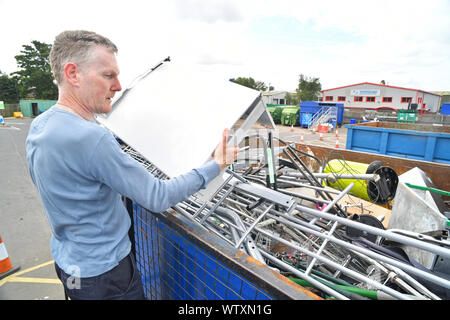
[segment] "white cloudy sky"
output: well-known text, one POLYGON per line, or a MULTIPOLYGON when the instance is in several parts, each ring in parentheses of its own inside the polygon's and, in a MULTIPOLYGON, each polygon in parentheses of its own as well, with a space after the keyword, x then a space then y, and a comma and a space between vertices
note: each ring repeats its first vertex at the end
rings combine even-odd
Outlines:
POLYGON ((323 89, 362 82, 379 82, 384 79, 388 84, 433 91, 450 91, 450 0, 386 0, 372 1, 360 0, 322 1, 284 0, 150 0, 145 1, 87 0, 68 1, 64 0, 0 0, 0 70, 9 73, 17 70, 14 57, 27 44, 34 40, 51 43, 58 32, 69 29, 85 29, 95 31, 108 37, 120 48, 118 58, 121 69, 122 84, 126 85, 135 76, 169 55, 175 60, 214 70, 228 78, 239 77, 251 77, 272 85, 278 90, 295 90, 299 74, 320 78, 323 89))

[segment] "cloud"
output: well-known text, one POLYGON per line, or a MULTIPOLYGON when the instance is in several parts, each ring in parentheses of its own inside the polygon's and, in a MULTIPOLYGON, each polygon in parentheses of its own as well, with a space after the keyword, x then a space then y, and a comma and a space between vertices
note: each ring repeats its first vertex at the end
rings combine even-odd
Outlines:
POLYGON ((204 65, 232 65, 241 66, 244 64, 240 61, 224 58, 219 58, 210 54, 203 54, 198 58, 197 63, 204 65))
POLYGON ((272 0, 206 0, 134 1, 127 3, 118 0, 100 1, 80 0, 68 11, 60 1, 52 0, 31 1, 19 0, 2 0, 0 4, 3 19, 2 25, 11 26, 1 32, 0 70, 7 72, 16 71, 14 55, 18 54, 22 45, 37 40, 51 43, 55 35, 63 30, 84 28, 96 31, 109 37, 119 46, 119 63, 124 84, 135 76, 169 55, 176 61, 183 61, 219 70, 232 77, 245 76, 269 83, 281 90, 292 90, 297 86, 299 73, 320 78, 323 88, 327 88, 365 81, 378 82, 383 79, 394 85, 417 87, 426 90, 450 90, 450 78, 444 75, 450 68, 450 2, 446 0, 410 1, 400 0, 392 1, 382 0, 375 2, 350 0, 340 1, 272 0), (20 24, 16 23, 20 14, 20 24))
POLYGON ((174 10, 178 18, 182 19, 191 20, 209 23, 214 23, 219 21, 230 22, 237 22, 242 21, 243 17, 240 8, 236 5, 237 2, 230 0, 210 0, 206 1, 198 0, 172 0, 171 3, 174 10))

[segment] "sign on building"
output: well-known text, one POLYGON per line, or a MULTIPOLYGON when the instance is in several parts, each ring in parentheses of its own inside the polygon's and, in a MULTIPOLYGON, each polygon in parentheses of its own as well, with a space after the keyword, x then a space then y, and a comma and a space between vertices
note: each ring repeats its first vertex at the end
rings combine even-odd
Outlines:
POLYGON ((351 91, 351 95, 354 96, 380 96, 380 90, 362 90, 354 89, 351 91))

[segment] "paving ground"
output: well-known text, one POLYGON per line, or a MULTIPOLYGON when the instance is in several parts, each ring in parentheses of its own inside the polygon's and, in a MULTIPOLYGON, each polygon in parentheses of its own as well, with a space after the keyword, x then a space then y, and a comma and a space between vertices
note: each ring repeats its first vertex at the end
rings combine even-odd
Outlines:
POLYGON ((280 138, 286 141, 300 143, 303 135, 304 143, 318 145, 322 146, 335 147, 337 141, 340 148, 345 148, 346 139, 347 135, 347 129, 343 126, 337 129, 337 137, 336 134, 336 130, 330 130, 330 132, 321 134, 316 132, 315 134, 310 130, 297 126, 292 127, 288 126, 278 125, 277 128, 280 138))
MULTIPOLYGON (((0 126, 0 234, 14 268, 20 267, 19 271, 8 277, 0 279, 0 300, 31 300, 40 299, 57 300, 64 299, 62 285, 57 278, 54 269, 53 261, 50 252, 50 243, 51 233, 39 195, 29 176, 25 148, 25 141, 32 119, 26 118, 24 119, 6 119, 6 126, 0 126)), ((300 142, 302 135, 305 143, 331 146, 335 146, 336 137, 335 132, 323 134, 323 140, 320 140, 320 134, 313 134, 306 129, 298 127, 293 128, 286 126, 277 126, 278 136, 285 141, 294 142, 300 142)), ((346 129, 342 128, 339 132, 339 141, 343 149, 345 143, 346 129)))

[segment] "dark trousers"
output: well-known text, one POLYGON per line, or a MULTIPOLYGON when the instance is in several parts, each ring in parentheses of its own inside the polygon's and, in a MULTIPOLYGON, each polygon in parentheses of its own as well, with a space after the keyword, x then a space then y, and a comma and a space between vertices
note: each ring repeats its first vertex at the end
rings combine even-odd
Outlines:
POLYGON ((131 253, 120 261, 118 265, 106 273, 92 277, 77 278, 66 273, 55 263, 55 267, 58 278, 62 281, 66 295, 72 300, 140 300, 145 299, 141 278, 136 266, 136 262, 134 257, 131 253))

